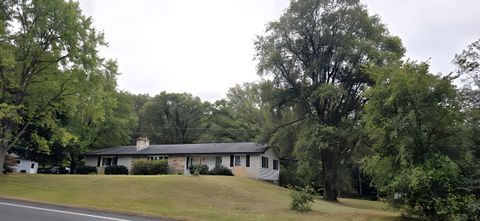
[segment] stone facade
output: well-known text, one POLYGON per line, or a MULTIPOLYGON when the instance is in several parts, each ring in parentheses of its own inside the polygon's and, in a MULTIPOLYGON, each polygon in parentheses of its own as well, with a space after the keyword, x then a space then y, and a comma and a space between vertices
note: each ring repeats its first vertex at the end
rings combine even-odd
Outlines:
POLYGON ((170 171, 170 173, 175 174, 184 174, 185 168, 185 156, 181 155, 170 155, 168 158, 168 164, 170 171))

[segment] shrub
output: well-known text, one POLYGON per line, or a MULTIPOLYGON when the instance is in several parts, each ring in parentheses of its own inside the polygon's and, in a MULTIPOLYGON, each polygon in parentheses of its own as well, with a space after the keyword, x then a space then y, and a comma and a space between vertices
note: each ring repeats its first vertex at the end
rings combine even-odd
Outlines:
POLYGON ((291 190, 290 196, 292 201, 290 205, 291 209, 299 212, 303 212, 310 211, 311 209, 311 205, 314 200, 312 193, 314 189, 308 186, 304 188, 296 188, 296 189, 289 187, 291 190))
POLYGON ((221 166, 218 166, 214 168, 207 173, 210 175, 218 175, 233 176, 233 174, 231 170, 230 169, 220 165, 221 166))
POLYGON ((79 174, 97 174, 98 172, 97 173, 97 168, 94 166, 79 166, 78 168, 77 166, 76 173, 79 174))
POLYGON ((13 169, 11 167, 4 165, 3 170, 4 168, 3 173, 5 174, 13 172, 13 169))
POLYGON ((209 167, 206 165, 193 165, 189 167, 190 174, 195 175, 207 175, 209 170, 209 167))
POLYGON ((105 174, 108 175, 128 175, 128 168, 122 165, 118 165, 114 166, 109 166, 105 168, 105 174))
POLYGON ((133 162, 132 170, 132 174, 137 175, 153 175, 164 174, 168 174, 168 161, 166 160, 148 161, 150 160, 138 160, 133 162))

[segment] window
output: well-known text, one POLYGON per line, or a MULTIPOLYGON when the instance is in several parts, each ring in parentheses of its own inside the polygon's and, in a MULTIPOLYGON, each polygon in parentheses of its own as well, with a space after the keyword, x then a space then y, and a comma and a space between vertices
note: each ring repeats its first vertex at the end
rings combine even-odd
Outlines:
POLYGON ((246 167, 250 167, 250 155, 246 155, 246 167))
POLYGON ((117 159, 119 158, 115 157, 102 157, 102 166, 112 166, 117 165, 117 159))
POLYGON ((273 170, 278 170, 278 160, 273 160, 273 170))
POLYGON ((222 157, 221 156, 217 156, 215 159, 215 167, 220 167, 222 164, 222 157))
POLYGON ((234 155, 230 155, 230 167, 233 167, 234 165, 234 155))
POLYGON ((268 168, 268 158, 266 157, 262 157, 262 168, 268 168))
POLYGON ((34 169, 35 165, 33 162, 31 165, 31 169, 34 169))
POLYGON ((240 156, 235 156, 235 166, 241 166, 241 161, 239 160, 241 160, 240 156))
POLYGON ((168 156, 164 155, 150 155, 152 156, 147 156, 147 160, 168 160, 168 156))

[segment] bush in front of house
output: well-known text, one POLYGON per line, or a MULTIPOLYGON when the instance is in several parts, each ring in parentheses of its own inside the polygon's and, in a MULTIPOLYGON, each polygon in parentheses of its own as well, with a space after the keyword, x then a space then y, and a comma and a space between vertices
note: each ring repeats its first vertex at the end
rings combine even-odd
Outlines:
POLYGON ((126 167, 122 165, 116 165, 112 166, 109 166, 105 168, 105 174, 108 175, 128 175, 129 172, 127 167, 126 167))
POLYGON ((157 160, 153 161, 147 160, 137 160, 133 162, 132 171, 131 171, 133 175, 153 175, 164 174, 168 174, 169 170, 168 165, 168 161, 166 160, 157 160))
POLYGON ((190 174, 195 175, 207 175, 209 171, 209 167, 206 165, 193 165, 189 167, 190 174))
POLYGON ((76 168, 76 173, 79 174, 97 174, 98 172, 97 173, 97 168, 94 166, 80 166, 76 168))
POLYGON ((232 171, 228 168, 225 167, 221 165, 220 166, 214 167, 212 170, 208 171, 208 174, 211 175, 218 175, 233 176, 233 175, 232 171))

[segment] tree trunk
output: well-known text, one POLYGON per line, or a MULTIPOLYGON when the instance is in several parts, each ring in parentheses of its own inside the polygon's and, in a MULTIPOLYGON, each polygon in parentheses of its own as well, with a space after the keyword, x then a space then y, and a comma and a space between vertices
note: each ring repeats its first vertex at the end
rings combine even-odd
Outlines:
POLYGON ((326 183, 325 181, 324 192, 324 199, 331 201, 337 201, 338 194, 338 190, 337 189, 333 183, 327 181, 326 183))
POLYGON ((362 184, 361 173, 360 167, 358 167, 358 177, 359 189, 359 193, 361 199, 363 196, 362 184))
POLYGON ((75 174, 76 172, 77 161, 76 158, 75 154, 71 154, 70 152, 70 174, 75 174))
POLYGON ((0 147, 0 175, 2 175, 4 170, 3 165, 4 167, 5 156, 6 158, 7 151, 6 147, 2 147, 4 146, 0 147))
POLYGON ((332 153, 332 151, 325 149, 326 150, 322 150, 322 171, 324 195, 324 199, 331 201, 337 201, 338 194, 338 190, 336 186, 337 172, 337 168, 334 167, 338 166, 335 163, 334 153, 332 153))

